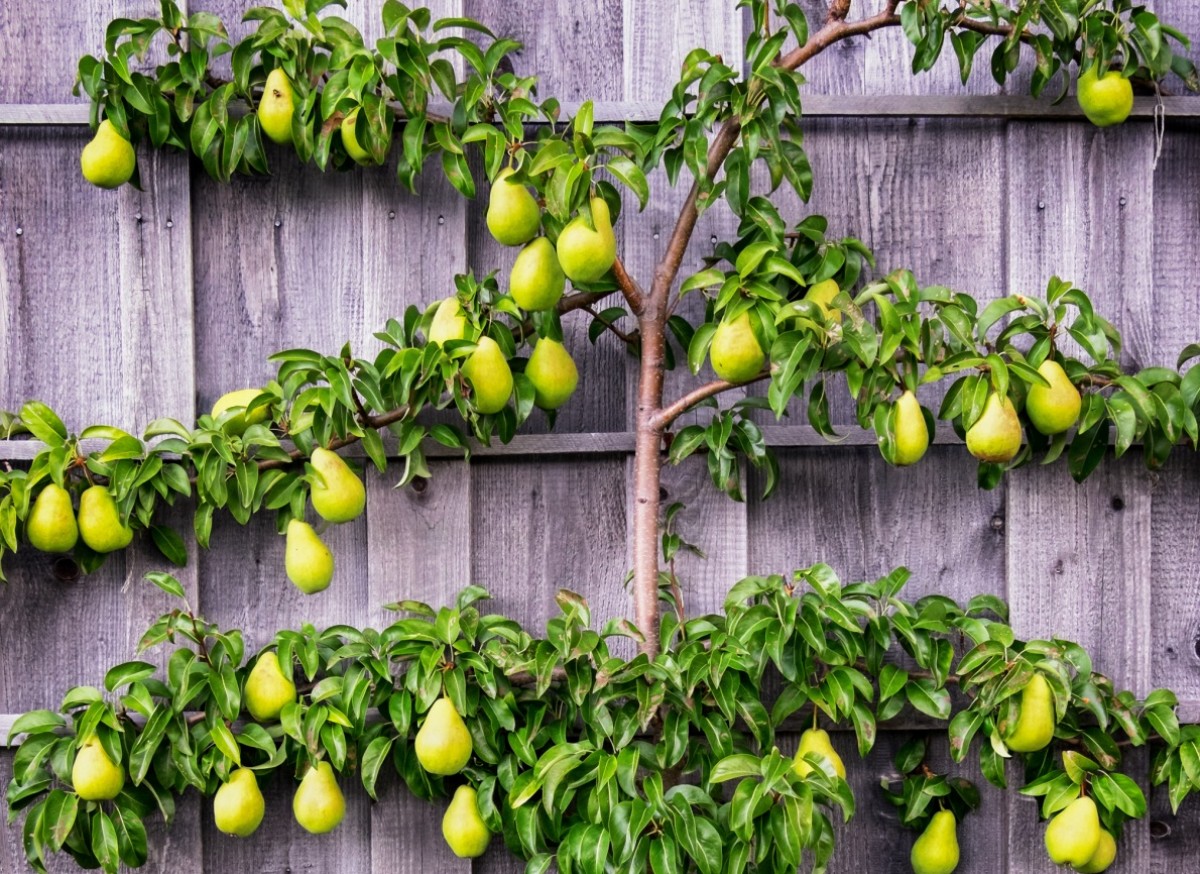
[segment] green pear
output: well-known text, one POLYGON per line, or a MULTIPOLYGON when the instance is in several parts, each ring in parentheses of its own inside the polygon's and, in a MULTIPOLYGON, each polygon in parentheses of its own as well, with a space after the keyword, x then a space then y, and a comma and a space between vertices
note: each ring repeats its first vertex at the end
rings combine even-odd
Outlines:
POLYGON ((537 342, 525 368, 525 374, 533 384, 535 391, 535 403, 540 409, 551 410, 559 408, 568 400, 577 387, 578 373, 575 363, 561 342, 542 337, 537 342))
POLYGON ((26 533, 31 545, 44 552, 55 553, 69 552, 74 548, 79 534, 70 494, 65 488, 51 482, 39 493, 32 506, 26 525, 26 533))
POLYGON ((1108 869, 1115 860, 1117 849, 1116 842, 1112 834, 1102 828, 1100 832, 1099 842, 1096 850, 1088 862, 1080 866, 1075 866, 1075 871, 1079 874, 1100 874, 1108 869))
POLYGON ((272 650, 261 654, 247 677, 243 695, 246 707, 253 719, 259 722, 266 722, 276 720, 285 706, 297 700, 297 692, 295 684, 284 676, 279 664, 276 652, 272 650))
POLYGON ((1096 126, 1105 127, 1123 123, 1133 110, 1134 98, 1131 82, 1117 70, 1109 70, 1102 76, 1098 75, 1098 65, 1093 65, 1090 69, 1079 76, 1077 83, 1077 100, 1086 117, 1096 126))
POLYGON ((809 762, 805 761, 804 756, 812 754, 822 757, 829 761, 835 772, 840 778, 845 779, 846 771, 844 764, 841 758, 833 747, 827 732, 821 729, 810 728, 802 734, 793 765, 793 771, 799 776, 804 777, 816 770, 809 762))
POLYGON ((1045 845, 1050 859, 1058 865, 1069 864, 1078 867, 1087 865, 1095 854, 1100 844, 1101 828, 1095 803, 1090 797, 1081 797, 1073 801, 1064 809, 1051 819, 1045 831, 1045 845))
POLYGON ((285 556, 285 570, 292 583, 305 594, 314 594, 325 590, 331 582, 334 571, 334 557, 310 524, 293 518, 287 526, 285 556))
POLYGON ((766 357, 752 329, 748 313, 743 313, 733 320, 720 323, 714 332, 709 351, 712 368, 719 377, 732 383, 746 382, 759 375, 763 368, 766 357))
POLYGON ((135 169, 136 157, 134 147, 116 128, 109 119, 105 119, 100 124, 93 139, 82 150, 80 161, 82 174, 87 181, 96 186, 107 189, 116 188, 130 180, 135 169))
POLYGON ((218 420, 226 412, 233 411, 233 415, 223 424, 227 432, 241 436, 250 425, 261 424, 269 420, 271 409, 269 404, 256 407, 250 415, 246 416, 246 408, 259 396, 263 393, 261 389, 247 388, 224 393, 214 404, 211 415, 214 420, 218 420))
MULTIPOLYGON (((803 299, 817 304, 826 320, 839 324, 842 320, 842 312, 832 306, 832 302, 840 292, 840 287, 836 280, 827 279, 810 286, 803 299)), ((797 319, 796 326, 800 329, 816 330, 817 326, 815 322, 810 319, 804 317, 797 319)))
POLYGON ((467 329, 467 320, 460 303, 457 297, 449 297, 440 302, 436 310, 428 331, 428 342, 443 345, 452 340, 465 340, 467 329))
POLYGON ((261 129, 275 143, 285 145, 293 142, 292 124, 294 112, 294 88, 289 78, 281 68, 275 68, 268 74, 257 110, 258 121, 261 129))
POLYGON ((1054 435, 1068 430, 1078 419, 1081 408, 1081 395, 1069 379, 1061 365, 1052 359, 1047 359, 1038 367, 1038 373, 1049 382, 1049 388, 1034 383, 1029 388, 1025 408, 1030 421, 1038 431, 1045 435, 1054 435))
POLYGON ((929 434, 927 424, 921 407, 914 393, 906 389, 896 401, 894 416, 894 450, 893 463, 898 466, 907 466, 915 463, 923 457, 929 447, 929 434))
POLYGON ((296 820, 305 830, 313 834, 325 834, 336 828, 341 822, 345 813, 345 801, 329 761, 322 761, 306 772, 293 798, 293 813, 296 820))
POLYGON ((476 858, 483 855, 489 844, 491 835, 478 810, 476 790, 469 785, 463 785, 457 789, 443 819, 442 827, 444 839, 456 856, 460 858, 476 858))
POLYGON ((348 155, 357 163, 365 165, 374 165, 375 161, 371 153, 359 144, 355 127, 360 110, 356 109, 343 119, 340 125, 340 134, 343 145, 348 155))
POLYGON ((522 245, 538 234, 541 222, 541 211, 536 200, 523 183, 508 180, 514 171, 510 168, 504 168, 498 175, 491 189, 486 219, 486 223, 490 232, 499 243, 510 246, 522 245))
POLYGON ((265 811, 265 802, 253 771, 247 768, 238 768, 232 772, 228 780, 219 787, 213 799, 214 820, 217 828, 223 833, 239 837, 247 837, 257 830, 262 821, 265 811))
POLYGON ((1021 447, 1022 431, 1020 421, 1010 399, 993 393, 988 398, 981 416, 966 433, 966 444, 970 453, 980 461, 1001 463, 1009 461, 1016 456, 1021 447))
POLYGON ((1055 705, 1051 688, 1044 676, 1036 672, 1022 690, 1021 694, 1019 715, 1015 723, 1006 734, 1005 742, 1010 751, 1026 753, 1038 751, 1046 747, 1053 740, 1056 724, 1055 705))
POLYGON ((484 336, 478 340, 477 347, 463 365, 462 372, 471 385, 476 409, 483 414, 492 414, 500 412, 507 404, 513 389, 513 379, 510 367, 499 345, 489 337, 484 336))
POLYGON ((565 277, 552 244, 546 237, 538 237, 524 247, 515 260, 510 275, 509 287, 511 296, 521 308, 530 311, 540 311, 552 309, 562 296, 565 286, 565 277))
POLYGON ((608 273, 616 259, 616 242, 611 223, 611 214, 606 201, 599 197, 591 197, 590 204, 592 217, 590 222, 581 214, 570 220, 560 232, 557 243, 557 254, 559 263, 565 275, 574 283, 592 283, 598 281, 608 273))
POLYGON ((80 799, 87 801, 111 800, 120 793, 124 785, 125 774, 122 768, 114 763, 96 737, 87 738, 76 754, 71 773, 72 786, 80 799))
POLYGON ((84 491, 80 497, 78 524, 79 533, 86 545, 95 552, 106 553, 125 548, 132 542, 133 530, 127 525, 122 525, 119 511, 115 502, 105 486, 94 485, 84 491))
POLYGON ((473 753, 473 744, 469 730, 449 698, 443 697, 434 702, 415 738, 414 747, 417 758, 422 767, 431 774, 446 776, 457 774, 466 766, 473 753))
POLYGON ((959 864, 960 851, 956 833, 956 820, 952 811, 941 810, 934 814, 926 828, 913 844, 910 859, 914 874, 952 874, 959 864))
POLYGON ((349 522, 361 515, 365 506, 366 494, 363 482, 337 453, 318 446, 312 453, 311 462, 319 476, 311 487, 311 497, 314 509, 325 520, 335 523, 349 522))

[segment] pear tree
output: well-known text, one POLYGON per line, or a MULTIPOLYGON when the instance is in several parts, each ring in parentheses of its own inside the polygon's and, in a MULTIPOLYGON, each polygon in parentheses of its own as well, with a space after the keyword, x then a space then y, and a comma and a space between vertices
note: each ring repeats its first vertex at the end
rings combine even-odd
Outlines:
MULTIPOLYGON (((637 360, 631 583, 635 616, 593 628, 588 603, 565 589, 542 636, 480 609, 488 593, 469 586, 447 607, 402 601, 388 629, 282 629, 258 652, 194 611, 173 576, 152 572, 147 580, 180 600, 148 628, 138 649, 170 648, 163 670, 141 660, 113 666, 101 689, 71 688, 58 709, 26 713, 12 729, 23 737, 6 797, 34 869, 64 850, 83 867, 139 866, 148 858, 144 818, 190 790, 212 796, 219 829, 247 837, 264 821, 258 778, 285 767, 300 776, 292 813, 306 830, 324 834, 342 822, 348 780, 371 794, 388 767, 420 798, 452 797, 442 825, 450 852, 471 859, 496 836, 533 871, 794 871, 802 862, 823 871, 834 853, 835 823, 856 809, 843 762, 818 721, 852 728, 861 755, 903 710, 947 730, 956 766, 973 754, 984 779, 1004 788, 1007 758, 1025 761, 1025 794, 1040 798, 1048 856, 1085 872, 1112 865, 1125 823, 1146 816, 1144 792, 1123 770, 1125 747, 1154 744, 1152 776, 1176 809, 1200 784, 1200 727, 1180 725, 1168 689, 1138 699, 1096 671, 1088 652, 1067 640, 1018 640, 998 598, 905 600, 903 568, 875 581, 843 583, 826 564, 736 583, 719 614, 686 616, 672 558, 687 547, 659 497, 663 465, 703 454, 714 486, 740 500, 746 464, 760 469, 768 496, 780 477, 760 419, 803 414, 818 433, 834 436, 827 374, 841 375, 860 427, 874 431, 884 459, 900 467, 920 462, 942 421, 978 460, 979 485, 993 488, 1011 468, 1061 458, 1076 481, 1140 443, 1148 467, 1164 465, 1175 446, 1200 444, 1200 343, 1182 349, 1174 368, 1123 369, 1120 332, 1072 282, 1053 276, 1042 295, 1016 294, 985 303, 902 270, 877 276, 873 253, 857 238, 832 236, 825 217, 787 214, 782 188, 808 201, 814 178, 803 143, 803 67, 833 44, 885 28, 900 28, 913 46, 913 72, 929 71, 949 46, 965 80, 983 50, 1000 85, 1028 61, 1032 94, 1075 87, 1080 108, 1096 126, 1120 125, 1133 110, 1133 82, 1156 83, 1172 73, 1198 87, 1185 36, 1130 0, 892 1, 861 17, 850 0, 837 0, 813 23, 795 2, 750 0, 745 73, 700 47, 688 54, 657 123, 597 124, 590 101, 564 119, 561 104, 504 61, 519 45, 469 18, 445 19, 387 0, 374 46, 326 0, 287 0, 246 13, 253 32, 235 41, 219 18, 162 0, 160 17, 112 21, 102 56, 80 59, 77 86, 91 100, 97 135, 81 156, 84 177, 103 188, 138 182, 134 147, 190 151, 215 180, 269 172, 269 160, 297 160, 329 173, 394 160, 398 184, 414 189, 420 173, 440 173, 466 198, 488 191, 487 228, 499 244, 521 248, 508 277, 481 265, 380 327, 378 351, 282 349, 269 384, 232 390, 195 423, 158 418, 137 435, 106 424, 70 431, 56 412, 34 399, 0 420, 8 436, 25 432, 44 445, 26 469, 0 472, 0 552, 70 552, 87 571, 141 536, 177 565, 188 560, 184 536, 164 522, 164 504, 191 507, 195 543, 206 549, 217 512, 243 523, 266 511, 287 538, 286 576, 308 595, 336 585, 334 557, 306 516, 343 524, 365 511, 363 480, 338 452, 356 443, 381 472, 396 464, 401 486, 426 477, 430 443, 458 450, 512 438, 538 408, 552 421, 580 380, 561 322, 586 317, 592 342, 621 342, 637 360), (687 191, 660 261, 647 277, 627 272, 614 231, 629 209, 646 207, 653 172, 687 191), (735 238, 716 241, 699 273, 679 276, 700 215, 721 205, 739 221, 735 238), (694 384, 669 398, 665 371, 687 368, 694 384), (799 752, 784 756, 776 736, 803 727, 799 752), (920 401, 945 382, 936 412, 920 401), (166 60, 150 67, 149 49, 162 42, 166 60), (638 646, 632 659, 613 643, 624 636, 638 646), (215 62, 228 54, 231 79, 220 79, 215 62), (684 413, 703 413, 707 422, 679 426, 684 413)), ((969 779, 932 772, 919 738, 896 754, 898 779, 883 792, 919 836, 910 859, 917 874, 954 871, 960 855, 955 825, 981 802, 969 779)))

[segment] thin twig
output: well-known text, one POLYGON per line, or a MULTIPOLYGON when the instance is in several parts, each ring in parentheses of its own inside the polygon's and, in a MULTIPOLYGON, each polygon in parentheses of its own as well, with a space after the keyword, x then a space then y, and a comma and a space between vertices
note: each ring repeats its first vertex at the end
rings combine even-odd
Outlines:
POLYGON ((613 333, 626 344, 632 346, 637 342, 635 335, 624 331, 618 328, 610 321, 595 311, 592 306, 582 308, 596 320, 600 322, 605 328, 613 333))

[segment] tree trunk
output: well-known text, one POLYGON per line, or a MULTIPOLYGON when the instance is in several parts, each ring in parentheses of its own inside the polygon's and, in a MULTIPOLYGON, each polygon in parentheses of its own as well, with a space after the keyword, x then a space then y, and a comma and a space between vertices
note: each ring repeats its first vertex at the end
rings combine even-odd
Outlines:
POLYGON ((640 651, 653 658, 659 652, 658 551, 662 439, 663 429, 655 420, 663 401, 665 337, 665 305, 655 296, 647 300, 639 319, 641 342, 641 358, 638 389, 637 428, 634 463, 633 564, 634 573, 633 582, 635 622, 645 637, 640 651))

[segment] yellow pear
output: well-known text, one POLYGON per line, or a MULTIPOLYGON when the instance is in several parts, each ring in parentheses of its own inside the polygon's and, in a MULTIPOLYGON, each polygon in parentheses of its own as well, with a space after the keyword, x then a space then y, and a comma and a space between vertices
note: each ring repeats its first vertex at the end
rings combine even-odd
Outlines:
POLYGON ((1010 461, 1020 450, 1022 435, 1021 423, 1010 399, 993 393, 988 398, 982 415, 966 433, 966 444, 970 453, 981 461, 998 463, 1010 461))
POLYGON ((1117 849, 1116 843, 1111 833, 1101 828, 1097 849, 1088 862, 1080 866, 1075 866, 1075 871, 1079 874, 1100 874, 1108 869, 1115 860, 1117 849))
POLYGON ((285 145, 293 142, 292 124, 294 112, 294 90, 291 81, 281 68, 275 68, 268 74, 257 110, 258 121, 263 132, 275 143, 285 145))
POLYGON ((473 391, 473 398, 476 409, 482 414, 492 414, 500 412, 507 404, 513 389, 513 379, 510 367, 499 345, 489 337, 484 336, 478 340, 477 347, 462 367, 462 373, 470 383, 473 391))
POLYGON ((510 294, 520 307, 528 311, 549 310, 557 304, 565 289, 565 277, 552 244, 546 237, 538 237, 523 248, 515 260, 510 275, 510 294))
POLYGON ((365 506, 366 494, 363 482, 342 458, 337 453, 318 446, 311 455, 311 462, 319 476, 311 487, 311 497, 314 509, 325 520, 336 523, 348 522, 360 516, 365 506))
POLYGON ((331 582, 334 571, 334 557, 310 524, 293 518, 287 526, 285 557, 285 570, 292 583, 305 594, 314 594, 325 590, 331 582))
POLYGON ((105 119, 100 124, 93 139, 83 148, 81 155, 81 168, 84 178, 93 185, 107 189, 116 188, 130 180, 135 168, 136 158, 133 146, 116 128, 109 119, 105 119))
POLYGON ((247 417, 246 408, 263 392, 255 387, 233 391, 223 394, 214 404, 211 415, 215 421, 228 411, 234 412, 224 424, 224 428, 232 434, 241 435, 250 425, 268 422, 271 412, 270 405, 259 406, 247 417))
POLYGON ((934 814, 926 828, 914 843, 911 851, 910 860, 914 874, 952 874, 957 867, 960 857, 960 851, 956 833, 956 820, 952 811, 941 810, 934 814))
POLYGON ((341 822, 345 813, 345 801, 329 761, 322 761, 305 773, 293 799, 293 811, 296 821, 307 831, 313 834, 325 834, 336 828, 341 822))
POLYGON ((929 432, 922 409, 914 393, 906 389, 896 401, 894 417, 894 452, 893 463, 898 466, 905 466, 913 464, 920 460, 927 451, 929 444, 929 432))
POLYGON ((533 384, 535 391, 535 403, 540 409, 551 410, 559 408, 568 400, 577 387, 578 373, 575 363, 561 342, 542 337, 537 342, 526 366, 525 373, 533 384))
POLYGON ((276 652, 272 650, 262 653, 248 675, 244 689, 244 703, 251 716, 258 722, 265 722, 277 719, 285 706, 296 701, 297 691, 293 682, 285 677, 280 667, 276 652))
POLYGON ((366 165, 375 164, 374 158, 371 153, 360 145, 357 137, 356 126, 359 110, 355 109, 341 121, 340 134, 343 145, 348 155, 357 163, 366 165))
POLYGON ((417 758, 422 767, 431 774, 446 776, 457 774, 466 766, 473 753, 473 744, 469 730, 450 699, 443 697, 434 702, 415 738, 414 747, 417 758))
POLYGON ((745 382, 759 375, 763 368, 766 357, 752 329, 748 313, 743 313, 733 320, 720 323, 715 330, 709 351, 712 368, 719 377, 733 383, 745 382))
POLYGON ((591 197, 590 204, 592 218, 591 223, 581 214, 569 221, 559 235, 557 243, 558 261, 565 275, 574 283, 590 283, 598 281, 608 273, 616 259, 616 242, 611 223, 611 214, 607 204, 601 197, 591 197))
POLYGON ((467 320, 460 303, 456 297, 449 297, 439 303, 435 312, 428 331, 428 342, 443 345, 448 341, 465 339, 467 328, 467 320))
MULTIPOLYGON (((826 320, 840 324, 842 320, 842 312, 832 306, 832 302, 840 292, 840 287, 834 279, 827 279, 810 286, 803 299, 817 304, 826 320)), ((797 328, 812 330, 816 329, 816 323, 807 318, 798 318, 796 324, 797 328)))
POLYGON ((220 832, 239 837, 247 837, 257 830, 265 814, 265 802, 253 771, 247 768, 239 768, 234 770, 227 781, 218 788, 213 800, 214 821, 220 832))
POLYGON ((123 788, 125 778, 123 769, 113 762, 97 738, 93 736, 84 741, 83 746, 77 751, 71 773, 72 786, 80 799, 87 801, 109 800, 115 798, 123 788))
POLYGON ((808 754, 813 754, 823 757, 830 762, 835 772, 840 778, 845 779, 846 773, 845 766, 839 755, 833 747, 827 732, 821 729, 809 729, 802 734, 792 769, 798 776, 805 777, 816 769, 808 762, 803 757, 808 754))
POLYGON ((460 858, 476 858, 483 855, 489 844, 491 835, 478 810, 476 789, 468 785, 463 785, 457 789, 443 819, 442 827, 444 839, 456 856, 460 858))
POLYGON ((1042 673, 1035 673, 1022 690, 1018 718, 1005 737, 1005 743, 1011 751, 1024 753, 1038 751, 1047 746, 1053 739, 1056 725, 1056 714, 1052 690, 1042 673))
POLYGON ((487 227, 495 239, 503 245, 514 246, 528 242, 539 232, 541 220, 541 211, 534 197, 522 183, 508 180, 514 171, 510 168, 505 168, 498 175, 491 189, 486 219, 487 227))
POLYGON ((78 529, 69 492, 64 488, 52 482, 42 489, 33 503, 26 525, 26 533, 31 545, 44 552, 55 553, 68 552, 74 548, 78 538, 78 529))
POLYGON ((1119 124, 1125 121, 1132 111, 1134 99, 1131 82, 1116 70, 1109 70, 1102 77, 1098 75, 1098 67, 1094 64, 1090 69, 1079 76, 1077 83, 1077 100, 1086 117, 1096 126, 1105 127, 1119 124))
POLYGON ((94 485, 83 492, 80 498, 78 521, 79 533, 85 544, 95 552, 106 553, 125 548, 130 544, 133 536, 132 529, 127 525, 122 525, 119 511, 113 498, 104 486, 94 485))
POLYGON ((1069 379, 1061 365, 1053 359, 1047 359, 1038 367, 1038 373, 1049 382, 1049 388, 1034 383, 1029 388, 1025 408, 1030 421, 1039 432, 1046 435, 1054 435, 1068 430, 1078 419, 1081 408, 1081 395, 1069 379))
POLYGON ((1088 864, 1099 847, 1101 828, 1095 803, 1090 797, 1081 797, 1073 801, 1064 809, 1051 819, 1045 831, 1045 845, 1050 859, 1058 865, 1068 864, 1078 867, 1088 864))

